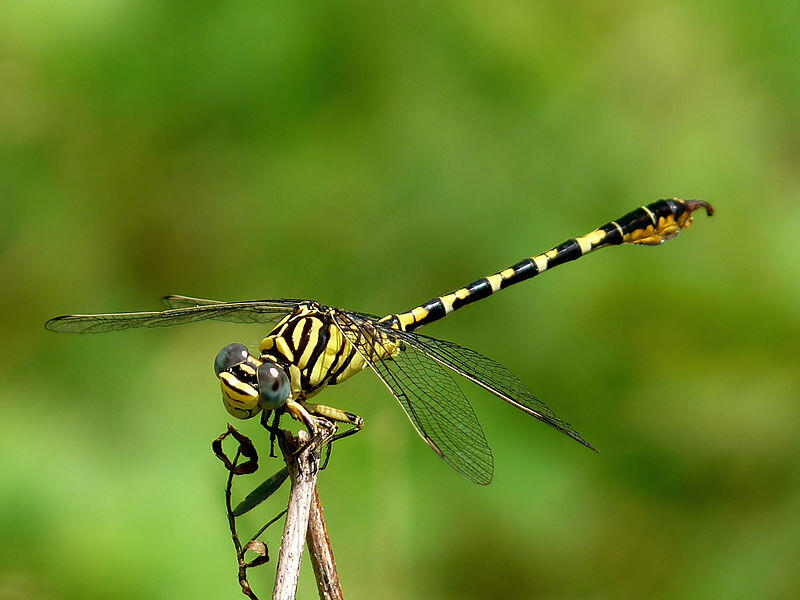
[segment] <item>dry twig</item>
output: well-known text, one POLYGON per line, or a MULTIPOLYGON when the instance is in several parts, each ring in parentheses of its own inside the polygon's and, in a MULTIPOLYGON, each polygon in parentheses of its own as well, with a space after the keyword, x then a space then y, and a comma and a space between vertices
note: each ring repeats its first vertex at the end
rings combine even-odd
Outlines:
POLYGON ((323 510, 317 489, 315 489, 313 501, 311 506, 307 534, 306 538, 318 588, 320 600, 343 600, 343 595, 324 518, 323 510))
POLYGON ((317 435, 311 439, 303 429, 295 439, 290 432, 281 430, 278 441, 289 471, 289 476, 292 483, 285 526, 280 551, 273 595, 273 600, 294 600, 298 581, 301 560, 309 525, 309 517, 313 500, 315 495, 321 448, 335 433, 335 427, 323 420, 318 420, 317 435))

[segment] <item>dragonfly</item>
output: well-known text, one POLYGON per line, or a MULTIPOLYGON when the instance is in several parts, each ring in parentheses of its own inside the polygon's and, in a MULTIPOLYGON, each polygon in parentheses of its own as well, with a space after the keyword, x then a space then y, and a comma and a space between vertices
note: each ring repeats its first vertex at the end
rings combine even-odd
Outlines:
POLYGON ((351 426, 340 437, 356 433, 364 427, 364 419, 354 413, 309 401, 326 387, 340 384, 369 367, 398 401, 421 438, 447 464, 470 481, 484 485, 492 481, 494 458, 473 408, 451 374, 457 374, 590 449, 595 450, 570 424, 560 418, 506 367, 472 349, 419 333, 419 329, 494 293, 604 247, 618 245, 660 245, 691 225, 694 211, 703 207, 710 217, 714 208, 706 201, 671 198, 649 203, 580 237, 571 238, 545 252, 524 259, 504 269, 403 312, 380 316, 333 307, 309 299, 275 299, 239 302, 227 302, 176 295, 165 297, 166 310, 142 312, 67 315, 48 320, 44 327, 54 332, 97 333, 144 327, 159 327, 211 321, 273 325, 254 354, 242 343, 228 344, 217 354, 214 365, 226 410, 237 419, 249 419, 261 414, 263 424, 270 415, 275 425, 284 413, 304 424, 311 433, 316 431, 316 418, 351 426))

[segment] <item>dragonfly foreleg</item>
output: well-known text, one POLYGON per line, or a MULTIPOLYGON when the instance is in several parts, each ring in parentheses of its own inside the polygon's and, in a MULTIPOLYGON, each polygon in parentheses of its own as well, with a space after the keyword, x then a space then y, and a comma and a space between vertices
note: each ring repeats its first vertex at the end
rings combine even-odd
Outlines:
POLYGON ((305 425, 310 437, 309 442, 296 449, 296 454, 305 451, 309 445, 319 442, 319 432, 320 428, 327 431, 325 438, 327 443, 336 439, 337 421, 342 421, 354 424, 359 423, 363 424, 363 419, 355 415, 327 407, 320 407, 328 410, 317 410, 321 405, 308 404, 291 400, 287 400, 285 407, 291 416, 305 425), (343 415, 345 418, 336 418, 343 415))
POLYGON ((290 416, 304 424, 311 438, 317 437, 317 424, 314 418, 302 403, 290 399, 285 402, 285 407, 290 416))
POLYGON ((261 424, 270 434, 270 458, 277 458, 277 455, 275 451, 275 446, 277 438, 277 434, 279 427, 280 417, 283 411, 277 410, 264 410, 261 414, 261 424), (272 422, 270 425, 269 421, 270 413, 272 416, 272 422))

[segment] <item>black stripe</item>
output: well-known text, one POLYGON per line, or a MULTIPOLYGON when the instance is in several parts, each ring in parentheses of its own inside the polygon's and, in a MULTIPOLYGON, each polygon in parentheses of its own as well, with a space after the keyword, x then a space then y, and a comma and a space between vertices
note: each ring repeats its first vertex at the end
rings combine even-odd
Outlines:
POLYGON ((669 199, 660 201, 666 204, 670 213, 676 218, 680 216, 689 209, 685 202, 675 199, 669 199))
POLYGON ((302 321, 302 325, 301 338, 297 346, 294 350, 295 358, 299 361, 307 346, 309 341, 311 328, 313 324, 311 317, 306 317, 296 323, 289 340, 293 344, 294 331, 302 321))
MULTIPOLYGON (((348 341, 346 337, 342 333, 342 340, 338 348, 330 365, 328 366, 324 375, 321 374, 321 378, 323 379, 331 376, 332 370, 335 365, 336 365, 343 355, 348 341)), ((335 324, 332 326, 336 326, 335 324)))
POLYGON ((564 242, 555 248, 557 254, 552 258, 548 260, 548 269, 576 259, 582 256, 580 246, 576 239, 573 238, 564 242))
POLYGON ((510 278, 501 280, 500 288, 503 289, 518 282, 526 280, 539 274, 538 268, 532 259, 527 258, 509 267, 514 270, 514 274, 510 278))
MULTIPOLYGON (((316 366, 316 363, 322 353, 327 346, 330 338, 329 333, 330 322, 326 323, 322 320, 322 325, 319 329, 317 343, 310 356, 306 364, 306 368, 310 378, 310 375, 316 366)), ((324 374, 321 373, 321 379, 324 379, 324 374)), ((339 351, 341 351, 342 344, 340 347, 339 351)))
POLYGON ((685 210, 685 205, 683 205, 683 210, 675 211, 673 207, 679 207, 680 203, 668 200, 659 200, 648 205, 647 208, 653 213, 656 218, 656 223, 660 217, 665 217, 676 216, 685 210))
POLYGON ((627 235, 637 230, 646 228, 653 225, 653 221, 649 213, 643 208, 639 208, 631 212, 616 220, 618 224, 622 229, 624 234, 627 235))
POLYGON ((437 320, 446 316, 446 311, 444 305, 440 297, 436 297, 428 301, 421 306, 429 312, 427 316, 419 321, 419 325, 437 320))
POLYGON ((618 245, 623 243, 623 237, 619 227, 610 222, 599 228, 607 234, 603 242, 605 244, 614 245, 618 245))
POLYGON ((491 286, 487 278, 481 278, 466 286, 467 296, 463 299, 455 298, 453 305, 453 310, 456 310, 466 305, 489 296, 493 293, 491 286))
POLYGON ((241 368, 241 364, 239 364, 230 369, 230 373, 239 381, 248 384, 252 386, 257 387, 257 375, 248 373, 241 368))
POLYGON ((337 384, 337 379, 348 367, 357 353, 356 347, 351 345, 349 356, 345 360, 339 369, 331 373, 330 381, 329 383, 333 385, 337 384))

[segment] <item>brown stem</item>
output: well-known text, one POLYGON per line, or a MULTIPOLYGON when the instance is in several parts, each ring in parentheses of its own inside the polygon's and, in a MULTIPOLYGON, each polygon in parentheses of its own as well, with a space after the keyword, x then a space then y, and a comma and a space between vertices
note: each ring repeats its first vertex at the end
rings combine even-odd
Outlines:
POLYGON ((237 532, 236 524, 231 503, 231 497, 232 483, 238 461, 242 453, 241 446, 237 452, 232 462, 227 481, 225 491, 226 512, 231 533, 236 552, 238 567, 238 580, 242 589, 242 593, 253 600, 258 600, 258 598, 252 589, 247 578, 247 564, 245 560, 245 552, 243 548, 237 532))
POLYGON ((313 500, 311 507, 306 538, 318 588, 320 600, 343 600, 343 595, 331 546, 324 518, 323 510, 317 489, 315 487, 313 500))

